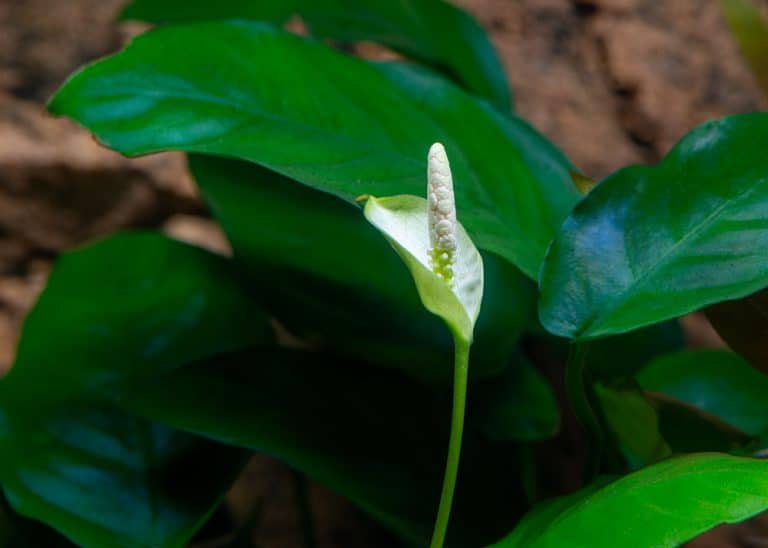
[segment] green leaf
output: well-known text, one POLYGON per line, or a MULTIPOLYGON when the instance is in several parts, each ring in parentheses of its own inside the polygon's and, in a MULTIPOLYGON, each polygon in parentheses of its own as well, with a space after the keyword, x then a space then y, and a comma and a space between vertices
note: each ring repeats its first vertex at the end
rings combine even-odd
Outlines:
POLYGON ((499 542, 492 547, 529 547, 553 521, 571 506, 584 499, 590 494, 598 490, 610 481, 610 477, 603 476, 597 479, 588 486, 574 493, 541 502, 528 512, 512 532, 499 542))
MULTIPOLYGON (((673 454, 711 451, 728 452, 741 452, 754 440, 749 435, 723 422, 713 415, 707 414, 685 402, 656 393, 644 393, 635 386, 628 383, 622 386, 610 387, 600 384, 595 385, 595 396, 600 405, 602 420, 612 435, 617 447, 632 470, 657 462, 673 454)), ((610 471, 624 471, 624 466, 614 467, 610 471)))
POLYGON ((768 91, 768 23, 754 0, 721 0, 721 7, 726 20, 737 41, 742 53, 750 66, 759 84, 766 94, 768 91))
POLYGON ((456 227, 457 246, 453 266, 454 278, 452 287, 434 272, 429 263, 430 243, 427 200, 421 197, 404 195, 382 198, 368 197, 365 207, 365 217, 384 235, 406 264, 415 282, 421 301, 428 310, 443 319, 454 334, 466 342, 472 342, 475 322, 479 314, 483 296, 484 275, 482 257, 460 222, 456 227))
POLYGON ((500 548, 524 547, 533 548, 576 546, 643 548, 650 546, 662 548, 676 546, 719 524, 740 522, 768 508, 768 462, 711 453, 674 458, 633 473, 605 486, 588 488, 564 500, 556 500, 525 518, 514 532, 493 546, 500 548))
POLYGON ((370 0, 363 2, 352 0, 304 0, 299 13, 307 22, 312 33, 317 36, 331 38, 347 43, 366 41, 378 42, 399 52, 436 66, 468 90, 490 101, 503 111, 511 109, 511 95, 502 64, 483 28, 466 12, 443 0, 403 0, 396 2, 388 0, 370 0))
POLYGON ((659 430, 659 417, 653 406, 645 399, 640 391, 629 389, 613 389, 597 383, 594 388, 594 392, 601 409, 603 418, 630 468, 634 470, 659 461, 671 455, 671 449, 659 430))
MULTIPOLYGON (((378 231, 365 220, 358 207, 314 190, 247 162, 197 156, 191 156, 190 165, 204 197, 232 244, 236 260, 246 266, 249 277, 261 286, 270 288, 260 296, 267 309, 294 333, 328 348, 384 366, 400 368, 412 375, 429 380, 450 379, 452 343, 441 321, 423 308, 407 269, 378 231)), ((485 377, 506 367, 514 353, 520 333, 533 314, 536 289, 516 268, 487 252, 484 256, 486 304, 482 308, 476 325, 471 368, 472 376, 485 377)))
POLYGON ((526 359, 521 358, 519 362, 507 368, 502 375, 481 383, 473 384, 469 393, 471 400, 476 402, 478 409, 468 419, 476 421, 490 439, 500 441, 508 440, 526 442, 539 441, 553 437, 558 431, 560 424, 559 413, 553 390, 541 373, 526 359))
POLYGON ((433 141, 445 143, 452 164, 459 217, 478 246, 511 261, 530 277, 535 277, 553 233, 579 196, 569 176, 570 164, 550 143, 520 119, 500 113, 441 78, 403 65, 373 65, 279 30, 254 23, 224 22, 162 28, 137 38, 125 51, 95 64, 74 75, 50 103, 51 112, 71 116, 96 133, 101 142, 128 155, 175 149, 250 160, 308 185, 351 200, 364 193, 379 196, 423 194, 426 153, 433 141))
POLYGON ((2 409, 4 422, 0 436, 3 458, 0 468, 5 492, 17 512, 52 525, 79 545, 96 546, 126 545, 151 548, 185 545, 216 507, 246 461, 247 452, 208 441, 130 416, 88 401, 49 409, 43 414, 18 413, 9 408, 2 409))
MULTIPOLYGON (((329 355, 261 349, 254 352, 234 354, 168 373, 117 391, 118 400, 126 409, 174 426, 227 443, 271 453, 345 496, 393 530, 420 546, 428 541, 439 496, 447 440, 450 397, 447 389, 437 392, 394 371, 368 368, 329 355)), ((462 467, 447 545, 460 547, 485 545, 508 529, 518 517, 525 501, 516 464, 518 458, 515 444, 490 444, 481 433, 468 427, 462 454, 462 467)))
POLYGON ((591 191, 563 224, 550 249, 541 274, 540 318, 545 327, 557 335, 584 339, 620 333, 672 318, 715 302, 744 296, 768 286, 768 223, 768 156, 762 153, 761 143, 768 140, 768 113, 752 113, 707 122, 690 133, 656 167, 636 166, 620 170, 591 191))
POLYGON ((120 20, 140 20, 155 23, 175 23, 217 19, 251 19, 272 22, 278 24, 285 22, 295 12, 295 6, 299 0, 289 1, 220 0, 213 2, 202 0, 133 0, 120 15, 120 20))
POLYGON ((737 355, 727 351, 702 350, 681 352, 658 358, 650 363, 638 373, 637 379, 644 390, 660 393, 687 403, 712 415, 749 434, 757 435, 768 429, 768 403, 765 396, 768 392, 768 377, 756 371, 737 355))
POLYGON ((107 383, 121 381, 130 376, 154 373, 221 352, 245 347, 271 338, 271 329, 264 314, 244 288, 231 262, 206 251, 168 239, 158 234, 138 232, 118 234, 95 244, 67 253, 59 259, 39 300, 26 319, 14 366, 0 384, 0 404, 19 412, 55 403, 87 391, 98 391, 107 383))
POLYGON ((219 353, 271 340, 266 318, 240 284, 232 265, 225 259, 152 233, 123 233, 60 257, 39 300, 25 322, 15 364, 0 386, 0 481, 13 507, 23 515, 45 521, 81 545, 179 546, 187 541, 210 513, 244 461, 244 453, 185 435, 117 411, 104 401, 108 388, 134 378, 150 376, 219 353))
POLYGON ((156 22, 180 22, 204 19, 249 19, 282 23, 293 11, 297 12, 308 26, 311 33, 317 37, 334 39, 344 43, 367 41, 377 42, 396 51, 433 65, 474 93, 489 100, 503 110, 510 110, 511 96, 502 65, 486 33, 468 13, 442 0, 369 0, 362 2, 351 0, 276 0, 265 2, 225 0, 216 3, 199 0, 135 0, 123 13, 124 19, 140 19, 156 22))
POLYGON ((705 313, 712 326, 728 345, 732 349, 747 360, 756 368, 764 373, 768 373, 768 291, 764 290, 740 299, 720 302, 706 308, 705 313))
POLYGON ((589 343, 588 369, 591 381, 613 381, 617 379, 631 378, 634 374, 654 358, 683 349, 685 345, 685 336, 679 322, 675 320, 665 322, 644 327, 621 335, 602 338, 589 343))
POLYGON ((15 530, 15 515, 11 513, 10 508, 6 508, 6 503, 1 491, 0 493, 0 546, 10 546, 15 533, 14 528, 15 530))
POLYGON ((646 392, 646 396, 653 404, 659 414, 659 430, 675 454, 712 451, 733 453, 743 455, 745 451, 751 451, 752 445, 755 441, 754 437, 727 423, 714 416, 684 402, 656 392, 646 392))
POLYGON ((49 527, 42 523, 24 518, 11 509, 0 486, 0 546, 7 548, 37 548, 41 546, 48 548, 77 548, 67 538, 59 534, 49 527))

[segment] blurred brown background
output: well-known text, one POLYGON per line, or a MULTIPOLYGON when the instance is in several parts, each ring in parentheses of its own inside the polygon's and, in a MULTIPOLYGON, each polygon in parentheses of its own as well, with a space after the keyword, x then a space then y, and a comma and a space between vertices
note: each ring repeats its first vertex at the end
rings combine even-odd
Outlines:
MULTIPOLYGON (((587 175, 597 179, 628 163, 657 161, 688 129, 709 118, 766 107, 766 102, 740 56, 720 14, 717 0, 460 0, 489 31, 500 52, 516 96, 517 111, 558 144, 587 175)), ((65 120, 52 119, 44 113, 44 103, 68 74, 83 63, 116 50, 131 36, 144 28, 137 24, 117 25, 114 21, 125 0, 0 0, 0 372, 10 367, 20 323, 41 288, 54 257, 64 249, 125 227, 154 227, 225 252, 227 244, 200 204, 180 156, 172 154, 129 160, 99 147, 87 133, 65 120)), ((298 515, 290 472, 270 459, 256 458, 231 496, 242 520, 256 515, 255 540, 266 548, 299 546, 298 515)), ((309 489, 321 546, 390 546, 394 542, 347 503, 313 484, 309 489)), ((758 524, 719 531, 700 542, 699 546, 768 546, 768 536, 758 524)), ((707 326, 692 318, 691 336, 699 343, 710 343, 707 326)))

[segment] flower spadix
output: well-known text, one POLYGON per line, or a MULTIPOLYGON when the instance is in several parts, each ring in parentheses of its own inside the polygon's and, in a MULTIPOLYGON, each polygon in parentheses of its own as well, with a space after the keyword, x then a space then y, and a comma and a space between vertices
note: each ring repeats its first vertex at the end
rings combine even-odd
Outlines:
POLYGON ((469 343, 472 339, 473 328, 479 312, 483 293, 483 265, 481 256, 471 239, 457 219, 451 170, 445 150, 441 144, 436 143, 429 149, 427 173, 427 199, 410 195, 403 195, 381 198, 369 197, 365 207, 365 216, 387 239, 404 261, 413 276, 420 297, 426 309, 444 319, 454 334, 469 343))

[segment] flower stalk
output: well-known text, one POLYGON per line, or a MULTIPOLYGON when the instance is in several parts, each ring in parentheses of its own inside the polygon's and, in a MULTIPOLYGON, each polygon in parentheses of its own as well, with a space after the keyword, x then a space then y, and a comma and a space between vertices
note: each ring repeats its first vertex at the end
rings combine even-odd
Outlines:
MULTIPOLYGON (((452 176, 446 152, 442 144, 436 142, 430 149, 428 155, 427 191, 428 197, 428 221, 430 242, 429 263, 434 273, 450 287, 454 288, 454 265, 457 248, 457 221, 452 176)), ((452 416, 448 451, 439 506, 430 548, 442 548, 447 531, 458 472, 464 422, 470 342, 454 333, 455 356, 452 416)))

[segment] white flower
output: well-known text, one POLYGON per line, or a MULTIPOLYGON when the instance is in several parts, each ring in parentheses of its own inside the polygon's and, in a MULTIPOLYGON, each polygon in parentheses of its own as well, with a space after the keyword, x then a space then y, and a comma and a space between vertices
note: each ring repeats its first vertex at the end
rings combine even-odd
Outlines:
POLYGON ((432 270, 450 286, 453 286, 453 274, 454 256, 457 246, 456 232, 457 228, 456 213, 452 176, 448 159, 442 143, 434 143, 431 147, 428 154, 427 185, 428 207, 428 219, 430 242, 429 259, 432 270))

